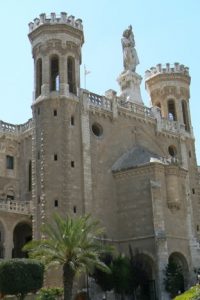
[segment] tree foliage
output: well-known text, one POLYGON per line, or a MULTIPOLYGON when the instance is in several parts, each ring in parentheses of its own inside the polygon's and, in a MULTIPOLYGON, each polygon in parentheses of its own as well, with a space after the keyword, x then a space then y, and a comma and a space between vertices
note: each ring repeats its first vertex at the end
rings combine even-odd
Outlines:
POLYGON ((114 286, 113 283, 113 278, 112 267, 113 259, 111 254, 109 253, 105 253, 101 258, 102 261, 110 268, 111 272, 107 273, 106 273, 101 270, 97 268, 95 268, 94 272, 92 275, 92 276, 95 280, 95 281, 101 288, 104 292, 112 290, 114 286))
POLYGON ((98 221, 92 220, 90 216, 82 216, 75 218, 68 216, 64 219, 56 213, 51 223, 42 227, 42 231, 46 238, 38 241, 32 241, 25 245, 24 250, 28 251, 30 256, 41 260, 46 266, 61 265, 63 269, 64 300, 71 300, 73 284, 75 275, 80 272, 92 272, 95 266, 104 271, 109 272, 109 268, 100 260, 101 255, 108 249, 100 242, 99 237, 102 235, 103 231, 98 221))
POLYGON ((4 260, 0 262, 0 291, 1 295, 17 295, 20 299, 24 299, 25 295, 30 292, 34 293, 42 287, 43 281, 44 267, 40 262, 28 259, 13 259, 9 260, 4 260))
POLYGON ((164 275, 165 275, 164 279, 164 283, 166 291, 169 293, 172 298, 176 296, 179 292, 183 292, 184 290, 184 280, 182 268, 177 264, 173 261, 169 261, 164 271, 164 275))

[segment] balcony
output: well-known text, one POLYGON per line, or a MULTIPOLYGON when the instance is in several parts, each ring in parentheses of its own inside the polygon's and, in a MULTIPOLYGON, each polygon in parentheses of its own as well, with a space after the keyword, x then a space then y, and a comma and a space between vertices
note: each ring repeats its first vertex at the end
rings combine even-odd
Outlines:
POLYGON ((32 213, 32 202, 30 201, 23 202, 25 201, 6 200, 0 199, 0 211, 2 211, 21 214, 27 215, 31 215, 32 213))

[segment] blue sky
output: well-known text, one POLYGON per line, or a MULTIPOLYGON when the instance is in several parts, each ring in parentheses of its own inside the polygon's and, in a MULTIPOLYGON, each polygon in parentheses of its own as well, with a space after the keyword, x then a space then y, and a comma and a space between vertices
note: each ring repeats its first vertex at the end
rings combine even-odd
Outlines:
MULTIPOLYGON (((145 71, 158 63, 170 63, 179 62, 189 67, 192 79, 191 84, 191 93, 190 106, 196 143, 196 154, 200 165, 199 104, 199 94, 200 78, 199 74, 200 60, 200 40, 199 36, 200 20, 200 0, 194 0, 123 0, 104 0, 98 1, 90 0, 8 0, 0 2, 1 19, 0 33, 1 41, 0 51, 1 61, 0 88, 0 120, 12 123, 22 123, 31 117, 31 109, 33 85, 33 64, 30 44, 27 37, 28 31, 28 23, 43 12, 48 13, 65 11, 83 20, 85 43, 82 50, 82 64, 81 68, 82 80, 82 87, 84 87, 83 72, 84 63, 91 72, 87 77, 87 89, 98 94, 103 94, 107 90, 111 88, 119 92, 119 87, 116 80, 123 68, 121 38, 123 30, 132 24, 135 37, 137 53, 141 62, 136 71, 144 78, 145 71)), ((141 86, 143 100, 149 107, 149 99, 144 87, 144 80, 141 86)))

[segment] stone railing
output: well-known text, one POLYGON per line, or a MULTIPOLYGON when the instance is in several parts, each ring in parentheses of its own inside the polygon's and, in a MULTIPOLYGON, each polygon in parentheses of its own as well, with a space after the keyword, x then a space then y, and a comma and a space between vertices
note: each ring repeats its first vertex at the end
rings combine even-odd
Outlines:
POLYGON ((141 105, 128 101, 124 102, 119 99, 118 103, 120 104, 118 105, 129 110, 132 112, 133 112, 146 118, 146 117, 153 118, 155 117, 153 115, 151 109, 143 105, 141 105))
POLYGON ((0 211, 12 212, 13 213, 25 214, 27 215, 31 214, 32 208, 32 202, 30 201, 23 202, 25 201, 6 200, 0 199, 0 211))
POLYGON ((160 129, 163 131, 167 131, 175 133, 179 133, 181 130, 180 125, 177 121, 173 121, 166 119, 161 119, 160 125, 160 129))
POLYGON ((98 95, 93 93, 89 93, 89 103, 91 106, 95 106, 96 107, 101 108, 108 111, 112 111, 112 104, 111 100, 103 96, 98 95))
POLYGON ((18 125, 16 125, 8 123, 1 121, 0 122, 0 134, 1 132, 4 133, 8 133, 15 134, 17 135, 25 132, 31 129, 32 127, 32 119, 29 119, 26 123, 18 125))
POLYGON ((145 73, 145 79, 148 79, 156 75, 160 74, 164 74, 177 73, 184 74, 189 76, 189 68, 183 65, 178 63, 174 63, 174 65, 171 65, 168 63, 167 62, 165 67, 160 64, 157 64, 156 67, 151 67, 149 71, 148 69, 145 73))
POLYGON ((67 16, 67 14, 66 12, 62 12, 61 11, 60 16, 56 16, 56 13, 52 12, 50 16, 51 17, 47 17, 45 13, 40 14, 39 18, 35 18, 34 21, 29 23, 29 32, 31 32, 40 26, 44 24, 66 24, 71 26, 80 30, 83 30, 82 20, 80 19, 75 19, 75 17, 71 15, 72 16, 67 16))

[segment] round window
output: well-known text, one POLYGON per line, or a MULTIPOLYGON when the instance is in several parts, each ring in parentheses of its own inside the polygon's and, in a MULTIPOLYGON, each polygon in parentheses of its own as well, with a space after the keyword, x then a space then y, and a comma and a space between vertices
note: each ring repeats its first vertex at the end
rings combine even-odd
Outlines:
POLYGON ((100 137, 103 133, 103 129, 101 125, 97 123, 94 123, 92 126, 92 132, 93 132, 95 136, 100 137))
POLYGON ((169 151, 170 156, 175 157, 177 153, 176 147, 172 145, 171 144, 168 148, 168 153, 169 151))

